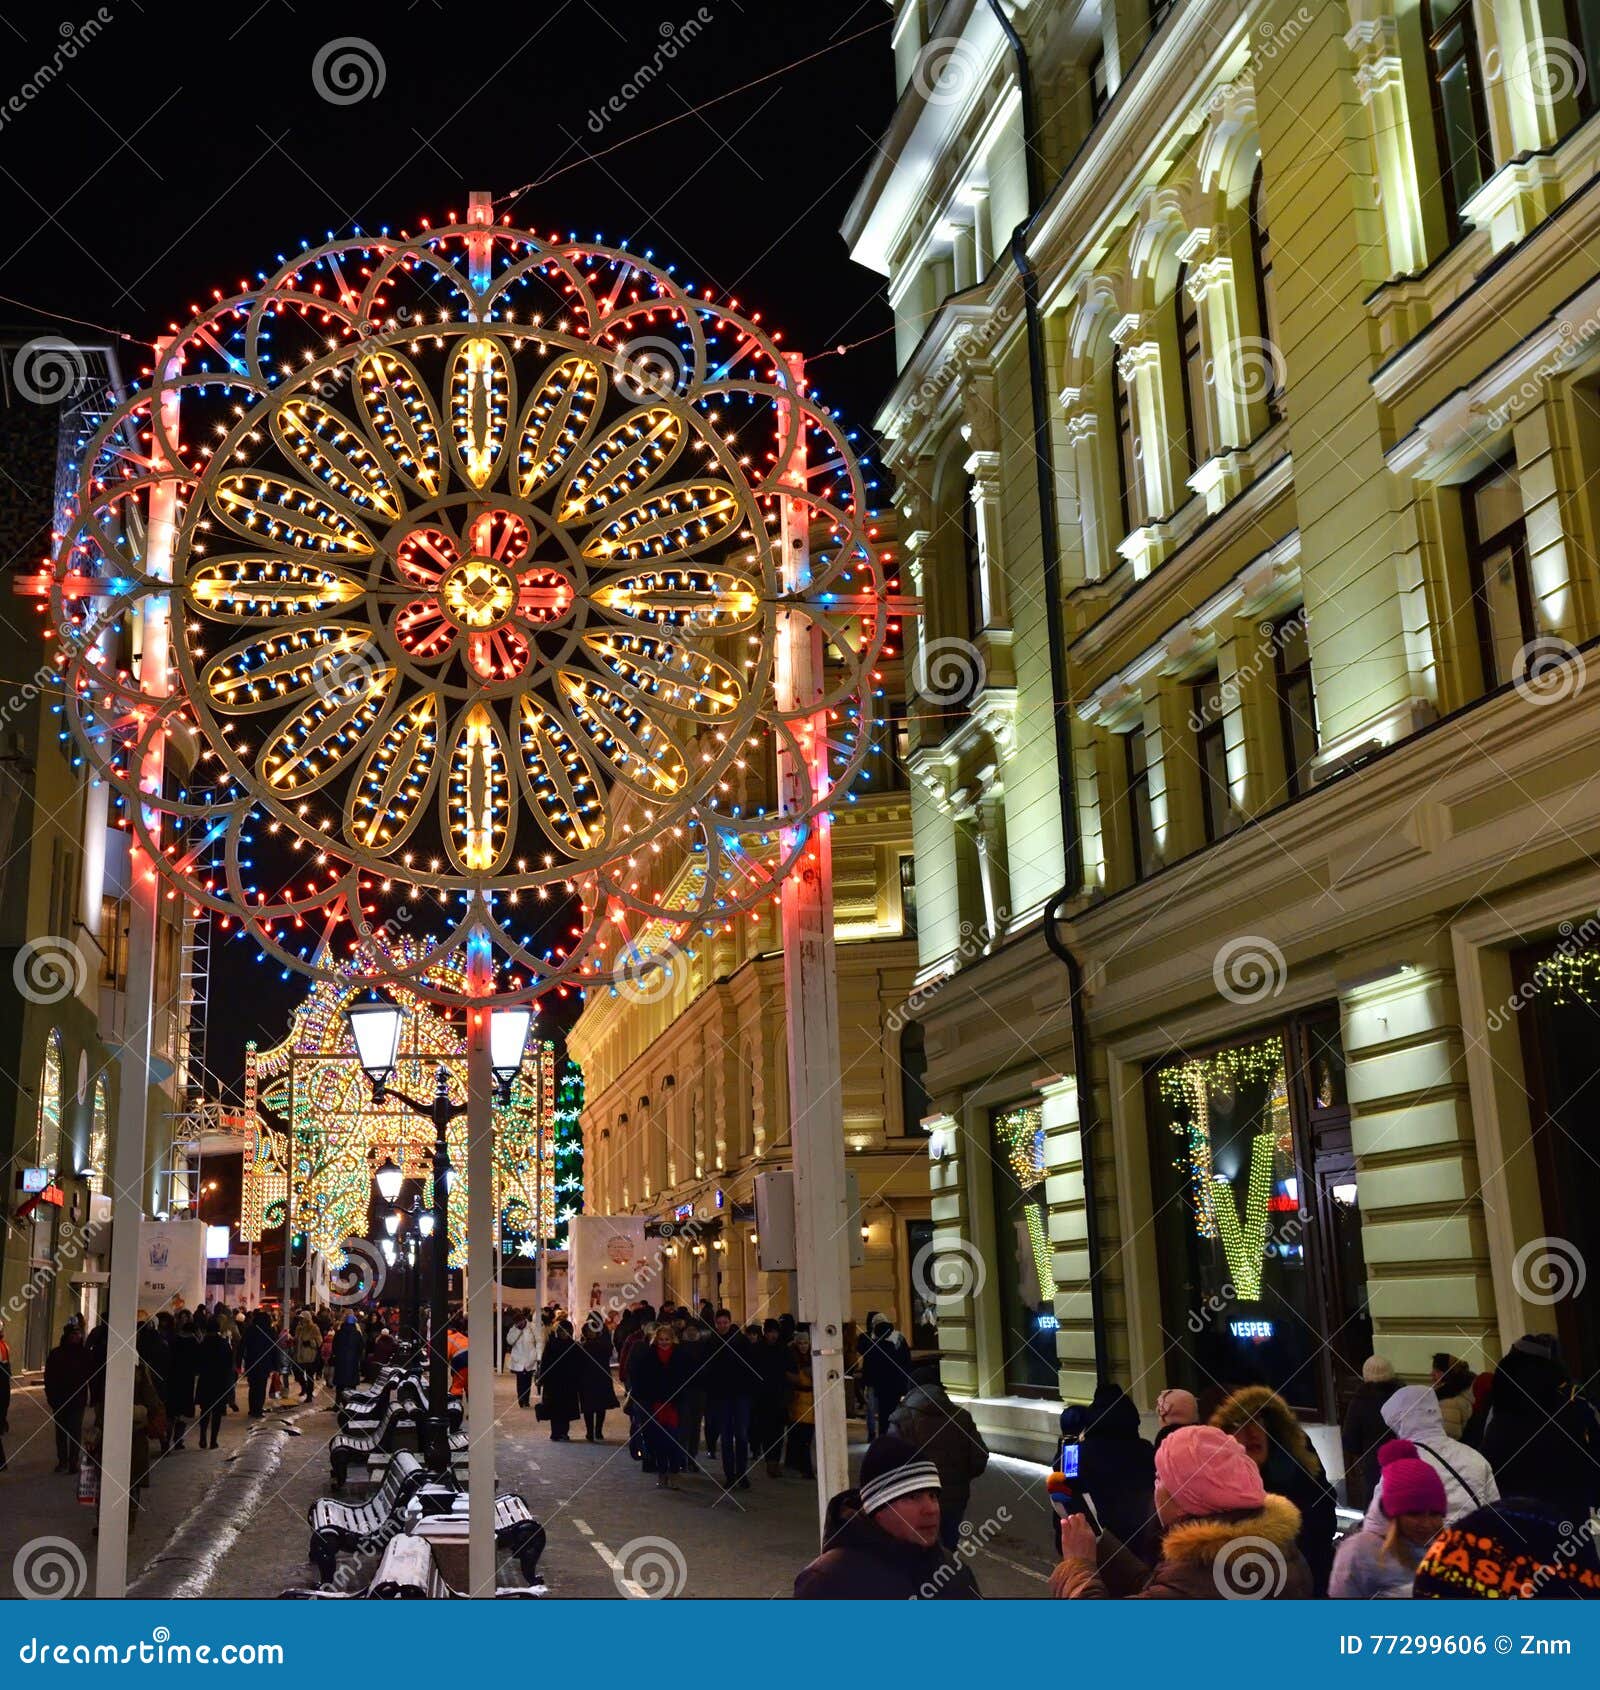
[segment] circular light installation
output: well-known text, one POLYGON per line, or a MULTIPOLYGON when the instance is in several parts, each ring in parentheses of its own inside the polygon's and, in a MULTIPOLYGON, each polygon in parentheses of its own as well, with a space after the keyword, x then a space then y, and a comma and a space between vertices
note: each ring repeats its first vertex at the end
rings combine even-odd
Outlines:
POLYGON ((292 968, 323 977, 337 955, 383 956, 422 993, 449 998, 470 933, 486 935, 498 963, 494 996, 514 999, 578 983, 603 927, 660 917, 667 895, 675 930, 710 929, 772 897, 864 760, 889 612, 860 463, 837 418, 801 383, 760 316, 678 281, 668 267, 624 249, 496 225, 478 216, 413 235, 356 236, 309 248, 175 326, 161 363, 88 443, 73 518, 57 549, 52 594, 72 730, 117 798, 140 863, 292 968), (824 697, 786 712, 774 689, 779 637, 792 618, 821 643, 824 697), (144 684, 128 633, 162 599, 171 607, 171 667, 164 684, 144 684), (149 564, 152 511, 175 511, 170 583, 149 564), (155 735, 164 737, 169 776, 162 794, 139 793, 138 769, 155 735), (809 581, 796 588, 780 554, 797 517, 811 544, 809 581), (537 903, 576 892, 577 921, 552 944, 537 903), (773 773, 780 748, 801 772, 779 827, 773 773), (695 868, 666 892, 649 859, 666 851, 695 868), (826 756, 806 758, 814 710, 828 720, 826 756))

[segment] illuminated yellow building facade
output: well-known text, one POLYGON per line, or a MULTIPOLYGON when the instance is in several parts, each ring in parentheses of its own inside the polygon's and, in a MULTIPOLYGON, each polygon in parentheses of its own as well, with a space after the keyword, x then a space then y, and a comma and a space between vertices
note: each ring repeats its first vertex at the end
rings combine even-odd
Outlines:
POLYGON ((1169 1383, 1204 1391, 1262 1378, 1289 1393, 1337 1471, 1335 1421, 1373 1348, 1422 1382, 1438 1350, 1487 1366, 1524 1330, 1555 1330, 1581 1373, 1600 1364, 1600 1333, 1582 1291, 1600 1209, 1592 1109, 1600 792, 1593 778, 1600 689, 1586 683, 1600 624, 1600 281, 1592 236, 1600 215, 1600 17, 1562 0, 1334 0, 1327 4, 1120 0, 897 0, 899 105, 843 225, 854 257, 889 280, 901 372, 878 420, 897 480, 909 586, 925 599, 910 752, 920 921, 916 1013, 926 1033, 930 1188, 947 1291, 938 1309, 946 1379, 1001 1448, 1046 1453, 1059 1401, 1087 1398, 1098 1370, 1127 1384, 1144 1410, 1169 1383))

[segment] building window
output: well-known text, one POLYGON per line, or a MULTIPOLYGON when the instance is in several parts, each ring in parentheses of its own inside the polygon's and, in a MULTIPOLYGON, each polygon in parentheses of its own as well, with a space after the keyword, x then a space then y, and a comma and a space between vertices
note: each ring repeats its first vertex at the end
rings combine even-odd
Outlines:
POLYGON ((34 1165, 44 1168, 52 1182, 58 1172, 62 1123, 63 1048, 60 1029, 52 1029, 47 1037, 40 1076, 34 1165))
POLYGON ((912 854, 903 854, 898 857, 898 871, 900 898, 901 930, 906 937, 915 936, 918 931, 915 860, 912 854))
POLYGON ((1005 1387, 1013 1394, 1055 1397, 1059 1387, 1055 1329, 1053 1254, 1049 1239, 1045 1189, 1044 1132, 1040 1105, 1030 1104, 993 1115, 991 1125, 996 1231, 1005 1387))
POLYGON ((1090 61, 1088 76, 1092 124, 1097 122, 1107 109, 1110 103, 1109 77, 1105 53, 1101 51, 1090 61))
POLYGON ((105 1080, 102 1076, 95 1081, 93 1109, 86 1162, 85 1176, 89 1192, 93 1195, 103 1195, 106 1189, 109 1134, 109 1107, 105 1080))
POLYGON ((1453 235, 1460 233, 1462 208, 1494 172, 1494 161, 1482 84, 1482 74, 1472 1, 1425 0, 1424 17, 1428 33, 1429 76, 1436 136, 1441 165, 1440 176, 1453 235))
MULTIPOLYGON (((908 1335, 913 1351, 935 1351, 939 1350, 937 1291, 926 1272, 914 1271, 909 1276, 911 1323, 908 1335)), ((935 1243, 934 1223, 930 1219, 913 1218, 906 1221, 906 1260, 913 1264, 925 1264, 933 1260, 935 1243)))
POLYGON ((964 483, 961 513, 962 562, 965 586, 969 638, 975 640, 985 629, 982 556, 972 482, 969 477, 964 483))
POLYGON ((1204 432, 1206 405, 1204 365, 1198 310, 1187 288, 1187 269, 1186 265, 1179 268, 1174 299, 1177 340, 1181 371, 1180 385, 1183 405, 1184 435, 1182 443, 1182 463, 1178 466, 1181 478, 1185 481, 1196 472, 1208 455, 1204 432))
POLYGON ((1124 735, 1126 782, 1134 876, 1136 880, 1143 878, 1155 868, 1157 854, 1152 815, 1145 729, 1139 725, 1124 735))
POLYGON ((1299 608, 1277 622, 1274 628, 1276 686, 1288 790, 1296 798, 1311 788, 1310 766, 1319 747, 1314 689, 1305 612, 1299 608))
POLYGON ((1209 842, 1215 842, 1233 831, 1237 824, 1228 781, 1225 720, 1228 701, 1216 670, 1194 682, 1192 689, 1192 708, 1196 737, 1196 755, 1200 776, 1205 838, 1209 842))
POLYGON ((1354 1389, 1371 1337, 1337 1013, 1322 1012, 1212 1049, 1183 1054, 1152 1067, 1147 1075, 1152 1187, 1170 1380, 1200 1389, 1218 1382, 1268 1384, 1298 1408, 1325 1415, 1354 1389))
POLYGON ((1273 276, 1274 252, 1264 202, 1263 167, 1258 163, 1251 185, 1248 209, 1253 271, 1260 337, 1267 343, 1266 378, 1269 385, 1264 396, 1269 415, 1275 421, 1283 416, 1283 397, 1279 373, 1283 359, 1273 276))
POLYGON ((924 1029, 919 1022, 908 1022, 902 1031, 899 1046, 899 1059, 902 1112, 902 1134, 909 1137, 922 1132, 922 1123, 932 1112, 926 1085, 927 1064, 924 1029))
POLYGON ((1580 114, 1587 116, 1595 111, 1600 101, 1600 0, 1565 0, 1568 44, 1580 51, 1584 73, 1578 81, 1575 97, 1580 114))
POLYGON ((1152 35, 1162 26, 1175 7, 1177 0, 1150 0, 1149 7, 1150 28, 1152 35))
POLYGON ((128 939, 128 907, 114 896, 102 896, 101 906, 100 943, 102 949, 101 984, 119 990, 126 990, 128 939))
POLYGON ((1132 396, 1120 370, 1117 350, 1113 347, 1111 355, 1111 377, 1117 450, 1115 456, 1120 514, 1124 536, 1142 523, 1142 501, 1139 495, 1141 485, 1132 396))
POLYGON ((1523 503, 1517 471, 1512 463, 1503 461, 1464 488, 1463 511, 1469 569, 1480 652, 1486 689, 1502 685, 1514 679, 1518 655, 1537 633, 1527 555, 1523 503))

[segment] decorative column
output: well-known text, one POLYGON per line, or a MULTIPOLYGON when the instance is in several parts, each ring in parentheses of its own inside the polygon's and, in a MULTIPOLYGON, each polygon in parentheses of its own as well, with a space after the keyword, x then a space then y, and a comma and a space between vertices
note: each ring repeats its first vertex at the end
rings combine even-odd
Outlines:
POLYGON ((1173 862, 1204 844, 1203 810, 1193 728, 1190 723, 1191 695, 1188 685, 1163 678, 1153 701, 1146 700, 1146 744, 1153 830, 1163 862, 1173 862))
POLYGON ((979 556, 982 629, 974 632, 1010 631, 1011 618, 1002 539, 1000 426, 993 371, 986 365, 974 365, 964 386, 964 411, 963 436, 972 449, 963 467, 973 483, 971 490, 979 556))
POLYGON ((1135 579, 1144 579, 1161 560, 1167 545, 1159 525, 1178 505, 1168 445, 1167 404, 1159 341, 1152 322, 1132 316, 1112 331, 1121 349, 1117 368, 1129 393, 1136 444, 1137 471, 1143 490, 1143 506, 1147 519, 1145 525, 1129 534, 1117 549, 1132 562, 1135 579))
POLYGON ((1418 142, 1410 113, 1396 17, 1382 9, 1383 0, 1350 0, 1352 27, 1343 37, 1356 62, 1356 87, 1367 112, 1379 207, 1385 232, 1390 275, 1410 275, 1424 270, 1428 261, 1428 240, 1424 221, 1422 183, 1432 170, 1419 159, 1418 142))

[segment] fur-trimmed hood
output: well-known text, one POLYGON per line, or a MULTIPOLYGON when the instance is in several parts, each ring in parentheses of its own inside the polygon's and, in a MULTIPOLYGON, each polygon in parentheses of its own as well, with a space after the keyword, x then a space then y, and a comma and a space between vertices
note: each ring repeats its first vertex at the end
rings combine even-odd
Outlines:
POLYGON ((1303 1520, 1299 1509, 1285 1498, 1268 1492, 1261 1509, 1184 1520, 1167 1530, 1162 1539, 1161 1559, 1178 1564, 1209 1566, 1230 1543, 1245 1538, 1261 1539, 1287 1552, 1294 1547, 1303 1520))

